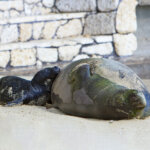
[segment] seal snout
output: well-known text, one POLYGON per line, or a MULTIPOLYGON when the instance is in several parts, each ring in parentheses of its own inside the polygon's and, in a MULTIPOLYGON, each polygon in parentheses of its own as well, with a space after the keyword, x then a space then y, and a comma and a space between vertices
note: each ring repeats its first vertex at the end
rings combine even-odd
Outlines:
POLYGON ((136 91, 132 91, 134 92, 130 95, 130 102, 132 107, 138 110, 141 109, 145 108, 146 106, 146 101, 145 97, 142 92, 139 92, 135 90, 136 91))
POLYGON ((55 66, 52 68, 55 73, 58 74, 60 72, 60 68, 56 66, 55 66))
POLYGON ((56 66, 54 66, 51 70, 51 78, 56 78, 56 77, 59 73, 60 72, 60 68, 56 66))
POLYGON ((55 66, 51 68, 47 68, 43 69, 42 75, 46 74, 44 75, 48 77, 48 78, 55 79, 58 74, 59 74, 60 70, 60 68, 56 66, 55 66))

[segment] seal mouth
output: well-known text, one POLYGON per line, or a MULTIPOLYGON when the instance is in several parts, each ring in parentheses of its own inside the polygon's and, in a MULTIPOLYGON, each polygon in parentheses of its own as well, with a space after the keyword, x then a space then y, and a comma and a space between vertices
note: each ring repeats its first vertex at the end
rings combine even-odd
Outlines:
POLYGON ((119 109, 116 110, 119 115, 125 117, 130 118, 128 119, 135 118, 140 118, 142 116, 144 109, 146 106, 146 99, 143 93, 137 90, 132 89, 126 90, 124 94, 124 99, 121 100, 124 102, 123 105, 120 106, 119 109))

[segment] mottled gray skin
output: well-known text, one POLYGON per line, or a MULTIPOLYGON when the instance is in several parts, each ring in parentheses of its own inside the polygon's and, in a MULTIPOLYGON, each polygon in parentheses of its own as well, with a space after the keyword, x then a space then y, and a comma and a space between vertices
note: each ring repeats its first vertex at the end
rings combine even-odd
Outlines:
POLYGON ((54 80, 60 71, 61 70, 57 67, 52 67, 54 68, 46 68, 36 73, 36 74, 31 81, 27 80, 14 76, 7 76, 0 79, 0 104, 3 105, 10 106, 18 104, 26 104, 39 105, 41 106, 46 104, 47 103, 51 103, 51 99, 50 97, 51 91, 51 87, 54 80))
POLYGON ((53 84, 52 89, 52 93, 51 97, 53 106, 58 108, 67 114, 84 117, 88 117, 104 119, 120 119, 141 118, 149 115, 149 100, 150 102, 149 94, 147 90, 142 82, 138 76, 130 69, 126 66, 115 61, 104 59, 95 59, 89 58, 91 59, 86 59, 74 62, 61 71, 57 78, 53 84))

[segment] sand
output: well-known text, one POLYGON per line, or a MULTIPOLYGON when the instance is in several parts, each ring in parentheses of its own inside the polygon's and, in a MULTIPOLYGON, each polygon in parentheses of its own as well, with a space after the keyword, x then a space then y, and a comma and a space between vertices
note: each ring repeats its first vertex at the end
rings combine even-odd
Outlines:
MULTIPOLYGON (((66 115, 58 110, 54 109, 46 109, 43 107, 31 106, 27 106, 23 106, 7 107, 0 107, 0 150, 149 150, 150 146, 150 117, 143 120, 134 119, 130 120, 113 121, 109 120, 107 121, 95 119, 88 119, 66 115)), ((150 80, 145 80, 146 84, 150 87, 150 80)))

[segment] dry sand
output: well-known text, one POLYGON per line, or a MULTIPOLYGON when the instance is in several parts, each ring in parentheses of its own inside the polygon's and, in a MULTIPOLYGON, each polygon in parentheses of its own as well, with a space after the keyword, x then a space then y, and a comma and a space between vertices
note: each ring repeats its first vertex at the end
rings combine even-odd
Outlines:
MULTIPOLYGON (((150 117, 143 120, 133 119, 134 120, 107 121, 95 119, 88 119, 66 115, 62 113, 58 110, 52 108, 47 110, 43 107, 31 106, 17 106, 13 107, 0 107, 0 150, 150 150, 150 117)), ((150 87, 150 81, 146 79, 145 83, 150 87)))

